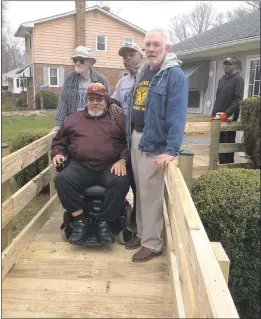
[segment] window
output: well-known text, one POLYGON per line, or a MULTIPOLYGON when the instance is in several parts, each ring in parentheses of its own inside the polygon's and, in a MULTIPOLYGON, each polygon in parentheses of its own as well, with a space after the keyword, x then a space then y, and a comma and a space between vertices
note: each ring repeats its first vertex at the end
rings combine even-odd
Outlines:
POLYGON ((48 78, 49 86, 54 87, 58 87, 59 85, 59 68, 49 67, 48 70, 48 78))
POLYGON ((28 83, 26 78, 18 78, 20 79, 16 79, 16 84, 17 88, 21 87, 22 88, 27 88, 27 83, 28 83))
POLYGON ((96 51, 104 51, 105 53, 106 49, 106 37, 101 35, 97 35, 96 38, 96 51))
POLYGON ((188 111, 192 113, 200 113, 202 110, 202 97, 203 91, 201 90, 191 89, 189 90, 188 107, 188 111))
POLYGON ((124 40, 124 46, 131 46, 133 43, 133 39, 131 38, 125 37, 124 40))
POLYGON ((247 97, 255 97, 260 96, 260 57, 248 57, 247 61, 246 74, 246 81, 245 92, 244 96, 247 97))
POLYGON ((26 36, 25 40, 26 48, 27 53, 30 49, 31 51, 31 36, 27 35, 29 36, 26 36))

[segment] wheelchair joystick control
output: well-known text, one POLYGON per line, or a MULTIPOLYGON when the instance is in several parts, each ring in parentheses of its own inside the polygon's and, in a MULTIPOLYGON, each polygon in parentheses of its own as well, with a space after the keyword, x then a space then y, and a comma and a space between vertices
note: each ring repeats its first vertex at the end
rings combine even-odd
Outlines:
POLYGON ((57 168, 55 168, 58 173, 60 172, 66 167, 67 163, 67 158, 65 158, 64 161, 63 161, 59 164, 55 167, 57 168))

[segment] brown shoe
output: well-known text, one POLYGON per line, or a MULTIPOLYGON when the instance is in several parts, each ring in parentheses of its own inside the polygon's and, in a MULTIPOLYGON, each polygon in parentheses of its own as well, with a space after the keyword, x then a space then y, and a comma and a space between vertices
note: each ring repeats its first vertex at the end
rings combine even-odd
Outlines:
POLYGON ((141 239, 139 237, 135 236, 129 240, 125 245, 125 248, 128 250, 136 249, 140 247, 141 247, 141 239))
POLYGON ((139 251, 134 254, 132 258, 132 261, 137 263, 141 262, 145 262, 151 260, 153 258, 162 254, 162 252, 158 252, 156 253, 149 249, 145 247, 142 247, 139 251))

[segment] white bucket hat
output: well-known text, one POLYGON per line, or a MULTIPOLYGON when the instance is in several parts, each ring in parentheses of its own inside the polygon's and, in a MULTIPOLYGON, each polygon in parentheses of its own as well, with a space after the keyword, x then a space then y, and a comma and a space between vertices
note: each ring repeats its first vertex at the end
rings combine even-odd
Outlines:
POLYGON ((72 59, 77 57, 81 57, 85 59, 89 59, 93 60, 93 64, 97 63, 96 62, 96 60, 93 55, 93 51, 89 48, 84 46, 78 46, 74 51, 74 53, 72 57, 72 59))

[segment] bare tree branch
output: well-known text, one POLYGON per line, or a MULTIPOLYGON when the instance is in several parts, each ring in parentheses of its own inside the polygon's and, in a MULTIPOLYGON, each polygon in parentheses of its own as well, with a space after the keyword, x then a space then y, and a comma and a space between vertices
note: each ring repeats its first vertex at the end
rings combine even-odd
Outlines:
POLYGON ((190 37, 190 34, 187 27, 187 19, 185 15, 184 15, 177 17, 173 17, 170 22, 169 29, 169 35, 170 41, 174 44, 180 41, 183 41, 190 37))
POLYGON ((247 10, 252 11, 260 10, 260 2, 261 4, 260 0, 255 1, 255 0, 253 1, 244 1, 245 3, 248 7, 247 9, 246 7, 247 10))
POLYGON ((187 16, 188 20, 188 24, 190 27, 194 36, 202 33, 209 29, 212 25, 212 24, 214 17, 214 11, 213 7, 211 3, 198 3, 194 8, 191 13, 187 16))

